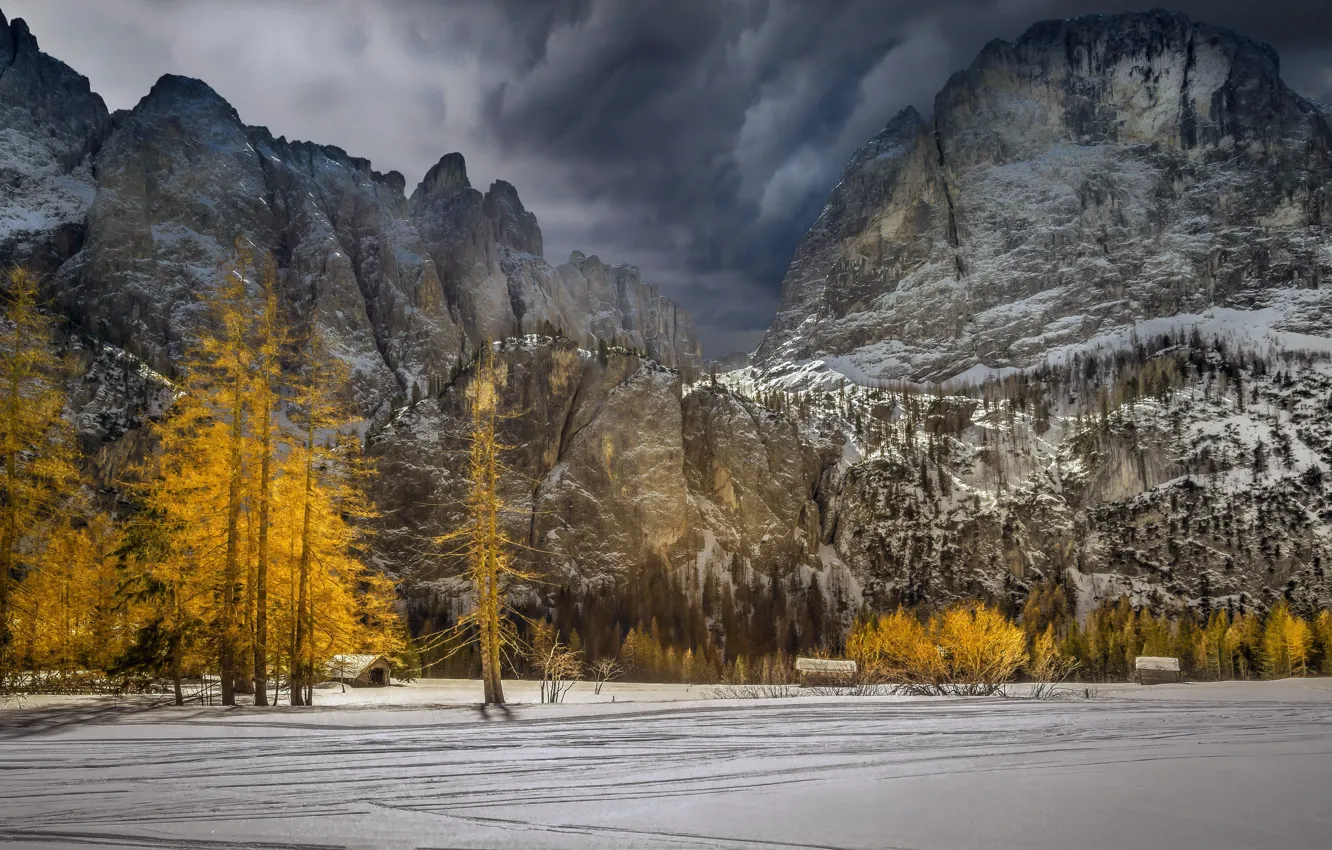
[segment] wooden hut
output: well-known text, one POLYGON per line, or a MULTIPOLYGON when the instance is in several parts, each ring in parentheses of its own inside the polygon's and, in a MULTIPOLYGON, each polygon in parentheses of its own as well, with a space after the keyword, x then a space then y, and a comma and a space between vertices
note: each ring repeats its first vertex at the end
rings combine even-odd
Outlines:
POLYGON ((329 679, 356 687, 378 687, 390 685, 392 663, 382 655, 362 654, 344 654, 333 656, 325 666, 329 679))
POLYGON ((1140 685, 1150 685, 1166 683, 1178 683, 1182 681, 1180 664, 1179 659, 1170 657, 1148 657, 1144 656, 1135 658, 1135 676, 1140 685))
POLYGON ((854 684, 858 666, 854 660, 838 660, 798 657, 795 667, 801 687, 827 687, 848 686, 854 684))

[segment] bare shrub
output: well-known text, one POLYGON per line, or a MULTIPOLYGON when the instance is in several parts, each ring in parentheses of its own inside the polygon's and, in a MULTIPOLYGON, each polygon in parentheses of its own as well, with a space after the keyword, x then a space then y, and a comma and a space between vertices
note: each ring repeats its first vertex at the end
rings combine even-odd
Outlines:
POLYGON ((1026 668, 1032 682, 1024 698, 1035 699, 1057 699, 1068 698, 1074 695, 1072 691, 1064 686, 1078 666, 1078 662, 1060 651, 1054 637, 1052 624, 1033 641, 1026 668))
POLYGON ((603 657, 588 665, 587 672, 593 683, 594 693, 599 696, 605 683, 621 678, 625 672, 623 666, 615 659, 611 657, 603 657))
POLYGON ((723 683, 703 690, 704 698, 713 699, 770 699, 798 697, 802 695, 802 689, 795 685, 789 684, 761 684, 723 683))
POLYGON ((541 703, 561 703, 574 684, 582 678, 582 653, 573 651, 561 642, 554 627, 547 623, 537 623, 534 628, 530 657, 534 666, 541 674, 541 703))

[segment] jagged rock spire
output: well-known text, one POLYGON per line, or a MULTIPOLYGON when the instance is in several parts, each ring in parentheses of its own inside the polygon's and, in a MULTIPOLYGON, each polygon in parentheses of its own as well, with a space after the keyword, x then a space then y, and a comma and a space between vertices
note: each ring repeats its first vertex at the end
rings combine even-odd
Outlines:
POLYGON ((470 188, 464 156, 458 152, 451 152, 443 156, 427 173, 417 189, 417 194, 430 195, 470 188))

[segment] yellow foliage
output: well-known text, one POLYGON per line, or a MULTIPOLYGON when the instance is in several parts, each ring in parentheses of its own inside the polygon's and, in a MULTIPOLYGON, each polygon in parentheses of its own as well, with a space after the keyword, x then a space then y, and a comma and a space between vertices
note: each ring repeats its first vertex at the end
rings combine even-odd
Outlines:
POLYGON ((989 693, 1013 678, 1027 660, 1026 639, 1022 631, 998 611, 980 603, 969 603, 948 608, 925 624, 902 609, 871 622, 856 624, 847 641, 847 654, 856 660, 863 675, 872 681, 895 681, 929 686, 936 690, 957 693, 989 693))
POLYGON ((1315 642, 1322 659, 1322 667, 1321 672, 1326 675, 1332 675, 1332 611, 1323 610, 1318 615, 1314 623, 1315 642))
POLYGON ((21 268, 9 272, 3 289, 4 309, 0 319, 0 686, 10 671, 12 638, 17 624, 12 602, 12 576, 40 568, 50 538, 63 523, 62 508, 76 495, 78 482, 74 449, 67 424, 59 416, 66 400, 61 382, 63 363, 52 353, 53 321, 38 309, 39 293, 36 276, 21 268))
POLYGON ((112 554, 117 541, 117 531, 105 517, 95 517, 89 526, 77 529, 62 524, 52 533, 36 567, 18 587, 15 596, 18 614, 14 640, 21 662, 27 669, 56 671, 65 676, 88 669, 104 670, 129 639, 124 618, 116 614, 116 583, 115 560, 112 554))
POLYGON ((530 577, 516 566, 509 552, 518 545, 504 535, 502 519, 506 506, 499 493, 502 468, 498 456, 506 447, 497 438, 496 423, 499 418, 499 390, 507 380, 507 365, 495 358, 491 344, 486 343, 480 351, 467 393, 472 416, 471 446, 468 465, 469 493, 466 501, 468 518, 463 526, 438 538, 436 543, 456 545, 445 555, 465 558, 467 575, 474 590, 476 604, 472 611, 460 619, 452 634, 465 636, 477 644, 481 659, 484 699, 487 704, 504 703, 501 668, 504 650, 517 648, 519 641, 510 620, 504 615, 510 584, 530 577))
POLYGON ((402 654, 406 644, 389 581, 367 570, 357 557, 370 509, 363 491, 364 466, 359 440, 337 394, 346 381, 346 365, 325 352, 317 326, 312 326, 303 348, 299 373, 282 370, 287 339, 280 327, 272 262, 264 264, 257 294, 247 286, 245 252, 238 267, 229 270, 205 301, 211 321, 185 359, 190 372, 166 419, 154 428, 161 448, 138 490, 154 543, 137 547, 131 559, 146 601, 139 612, 141 623, 158 622, 170 648, 168 671, 174 678, 193 671, 222 672, 224 702, 230 701, 230 685, 265 687, 270 669, 279 676, 285 667, 294 705, 308 703, 316 676, 330 656, 341 653, 402 654))
POLYGON ((1032 680, 1039 683, 1057 683, 1066 679, 1077 666, 1076 660, 1067 656, 1056 641, 1053 623, 1032 641, 1027 668, 1032 680))
POLYGON ((1020 629, 995 609, 980 603, 947 608, 934 625, 934 634, 944 660, 946 675, 949 682, 984 686, 1001 684, 1010 680, 1027 660, 1025 637, 1020 629))
POLYGON ((925 627, 916 617, 900 608, 891 614, 880 615, 875 621, 854 626, 847 641, 846 654, 857 661, 862 674, 872 681, 906 680, 915 681, 932 681, 937 678, 940 668, 939 653, 925 627))
POLYGON ((1306 673, 1307 660, 1312 646, 1312 632, 1307 623, 1290 612, 1289 605, 1283 601, 1274 606, 1268 616, 1262 639, 1262 649, 1265 672, 1269 678, 1289 677, 1306 673))

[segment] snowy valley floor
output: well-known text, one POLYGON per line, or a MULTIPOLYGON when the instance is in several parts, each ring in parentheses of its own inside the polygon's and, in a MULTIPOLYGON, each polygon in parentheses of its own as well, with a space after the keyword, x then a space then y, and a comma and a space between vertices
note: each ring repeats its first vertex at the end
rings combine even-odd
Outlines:
MULTIPOLYGON (((94 699, 32 700, 0 710, 0 844, 18 847, 284 848, 288 847, 427 848, 862 848, 1327 847, 1332 839, 1332 679, 1155 687, 1103 686, 1093 699, 1058 701, 808 697, 762 701, 700 700, 698 687, 613 685, 594 703, 590 687, 563 706, 517 705, 501 711, 456 705, 480 691, 473 683, 430 682, 373 691, 318 693, 316 709, 156 708, 94 699)), ((514 682, 510 698, 531 699, 527 685, 514 682)))

